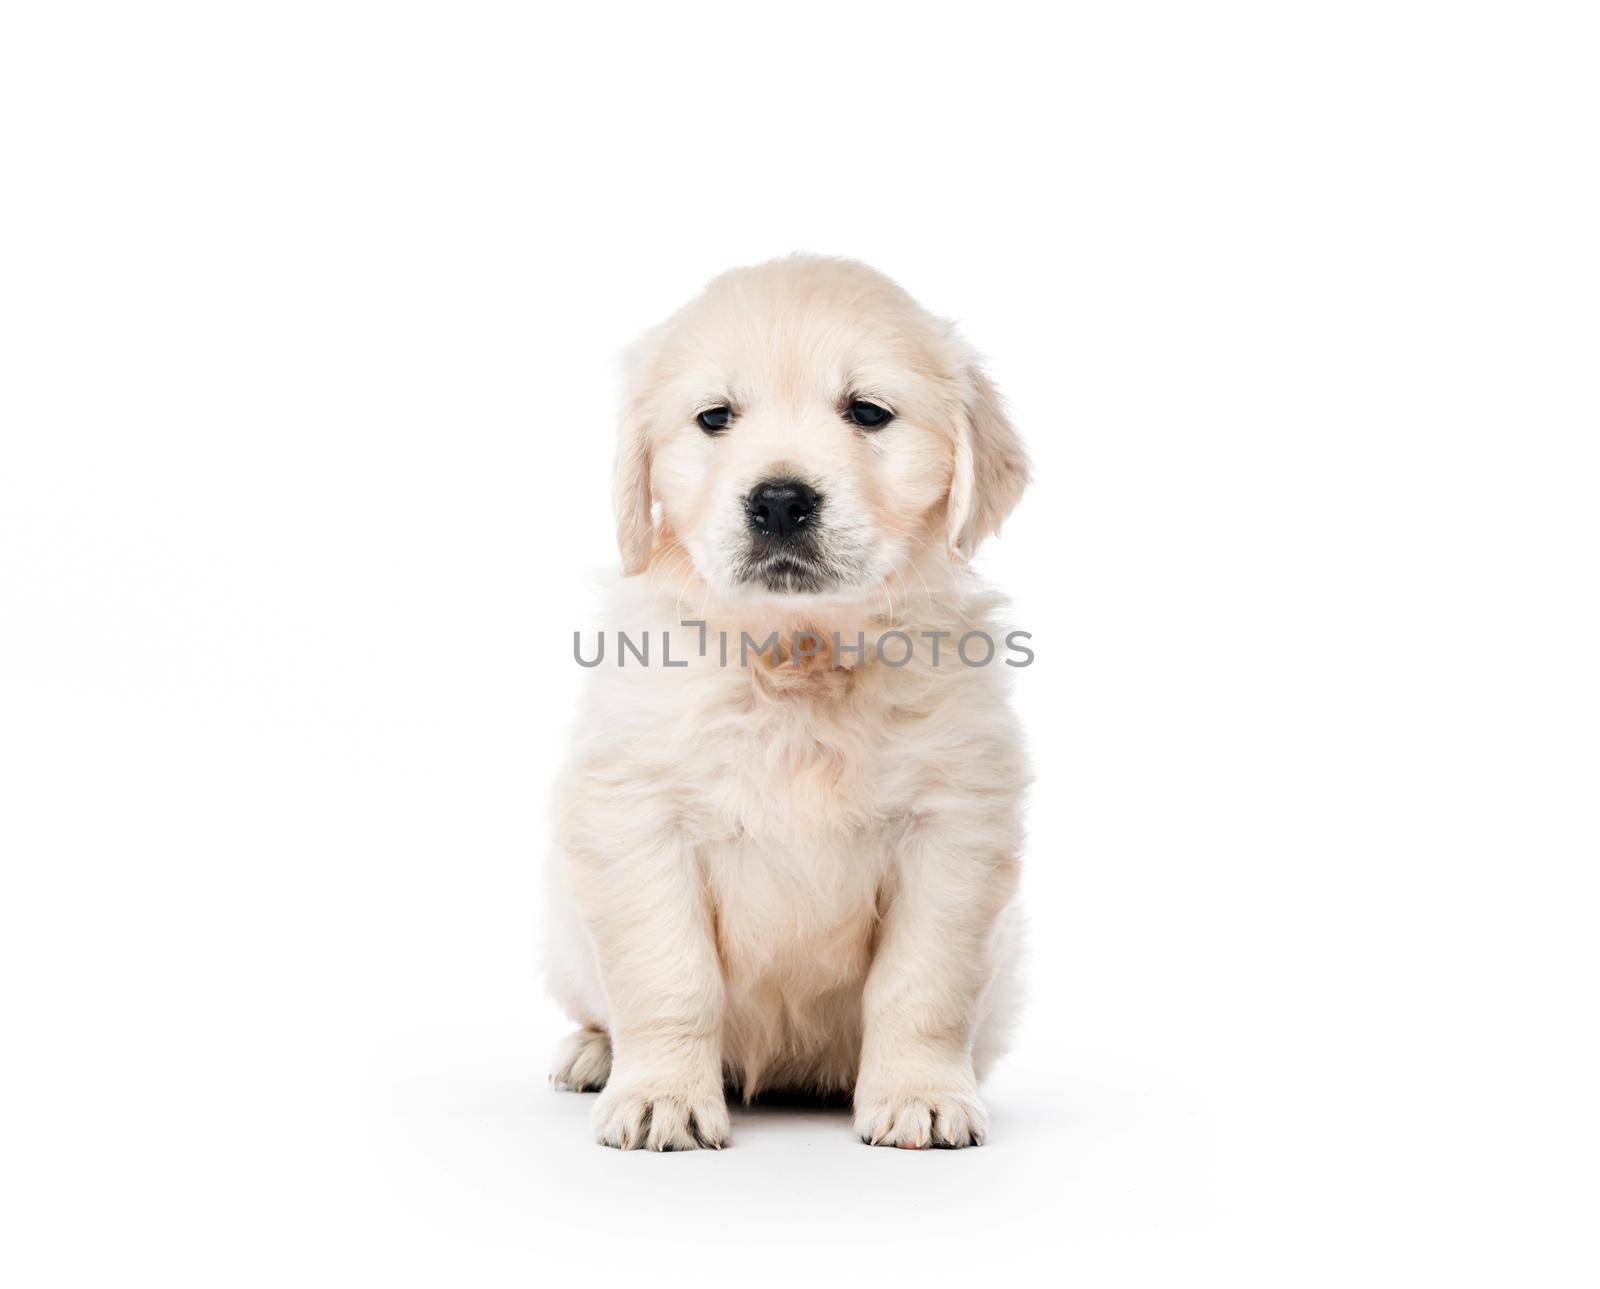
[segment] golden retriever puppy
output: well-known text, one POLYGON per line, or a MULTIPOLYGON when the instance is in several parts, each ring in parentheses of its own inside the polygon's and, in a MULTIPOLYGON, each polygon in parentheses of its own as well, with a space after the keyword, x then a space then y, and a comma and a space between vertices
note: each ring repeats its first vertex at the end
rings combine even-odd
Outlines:
POLYGON ((1020 808, 1028 773, 1005 680, 1024 652, 995 623, 997 601, 965 563, 1015 506, 1028 478, 1026 457, 991 385, 962 339, 882 275, 856 262, 798 255, 727 273, 631 350, 614 484, 623 570, 595 642, 575 649, 589 683, 557 802, 548 948, 551 989, 580 1027, 559 1051, 552 1077, 558 1086, 601 1090, 592 1119, 599 1142, 626 1149, 720 1147, 730 1139, 725 1092, 802 1091, 853 1097, 856 1132, 868 1143, 917 1148, 981 1144, 987 1128, 978 1082, 998 1052, 1014 1010, 1020 808))

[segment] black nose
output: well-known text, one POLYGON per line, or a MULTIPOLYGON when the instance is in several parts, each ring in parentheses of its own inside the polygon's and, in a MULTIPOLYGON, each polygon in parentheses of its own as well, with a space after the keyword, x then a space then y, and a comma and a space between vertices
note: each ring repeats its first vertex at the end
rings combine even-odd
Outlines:
POLYGON ((747 499, 746 508, 750 526, 756 533, 772 537, 786 537, 800 535, 814 516, 821 499, 818 493, 798 480, 785 479, 768 481, 757 485, 747 499))

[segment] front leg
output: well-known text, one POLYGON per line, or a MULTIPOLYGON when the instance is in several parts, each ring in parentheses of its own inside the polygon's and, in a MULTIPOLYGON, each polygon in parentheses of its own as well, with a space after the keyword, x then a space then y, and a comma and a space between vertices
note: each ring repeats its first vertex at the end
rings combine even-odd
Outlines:
POLYGON ((1015 893, 1018 866, 1006 848, 998 855, 963 843, 963 830, 927 820, 914 826, 904 843, 890 889, 864 997, 862 1057, 854 1099, 856 1132, 868 1144, 914 1148, 978 1146, 986 1138, 987 1122, 973 1067, 973 1038, 983 993, 994 971, 993 931, 998 915, 1015 893))
POLYGON ((729 1139, 729 1121, 723 1090, 720 1049, 722 986, 709 909, 692 849, 666 831, 652 837, 611 835, 605 842, 571 852, 573 894, 593 943, 607 1006, 612 1049, 612 1070, 595 1106, 593 1122, 598 1142, 623 1149, 678 1150, 722 1146, 729 1139))

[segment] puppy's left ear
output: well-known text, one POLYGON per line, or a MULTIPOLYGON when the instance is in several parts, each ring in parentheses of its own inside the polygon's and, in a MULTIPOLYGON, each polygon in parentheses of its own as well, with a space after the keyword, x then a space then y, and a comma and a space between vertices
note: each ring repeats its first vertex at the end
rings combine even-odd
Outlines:
POLYGON ((969 362, 963 373, 964 395, 963 414, 957 427, 953 476, 947 511, 949 552, 954 559, 969 560, 983 539, 998 532, 1002 523, 1015 507, 1029 480, 1029 463, 1021 441, 1007 417, 997 390, 976 362, 969 362))

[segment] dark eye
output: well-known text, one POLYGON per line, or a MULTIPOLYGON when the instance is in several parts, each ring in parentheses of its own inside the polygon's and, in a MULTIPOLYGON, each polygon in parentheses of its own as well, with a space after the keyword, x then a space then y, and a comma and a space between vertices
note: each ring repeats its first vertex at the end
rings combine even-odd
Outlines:
POLYGON ((726 428, 731 420, 731 410, 725 406, 719 406, 704 410, 697 415, 696 420, 700 427, 709 434, 714 434, 726 428))
POLYGON ((858 426, 868 429, 877 429, 888 423, 893 417, 893 413, 886 409, 871 402, 857 400, 850 403, 847 409, 847 416, 858 426))

